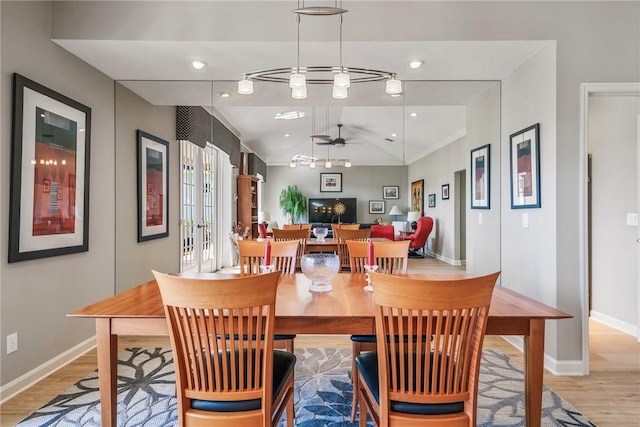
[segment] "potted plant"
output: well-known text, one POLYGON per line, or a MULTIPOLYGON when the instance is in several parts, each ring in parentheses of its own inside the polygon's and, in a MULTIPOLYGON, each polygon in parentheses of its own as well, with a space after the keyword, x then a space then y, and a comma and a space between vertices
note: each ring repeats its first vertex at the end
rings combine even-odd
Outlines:
POLYGON ((294 222, 307 212, 307 198, 298 190, 297 186, 289 186, 281 191, 279 199, 279 204, 282 210, 283 214, 288 216, 291 224, 296 223, 294 222))

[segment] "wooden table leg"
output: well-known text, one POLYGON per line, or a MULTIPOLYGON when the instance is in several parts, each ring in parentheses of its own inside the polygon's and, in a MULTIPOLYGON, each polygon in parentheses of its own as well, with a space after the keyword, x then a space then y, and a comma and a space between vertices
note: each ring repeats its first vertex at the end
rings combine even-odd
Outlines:
POLYGON ((115 427, 117 424, 117 349, 118 339, 117 335, 112 335, 111 330, 111 318, 96 318, 97 347, 99 386, 102 426, 111 426, 115 427))
POLYGON ((541 427, 543 375, 544 373, 544 353, 545 323, 545 319, 531 319, 529 323, 529 335, 524 337, 525 386, 525 404, 526 426, 531 427, 541 427))

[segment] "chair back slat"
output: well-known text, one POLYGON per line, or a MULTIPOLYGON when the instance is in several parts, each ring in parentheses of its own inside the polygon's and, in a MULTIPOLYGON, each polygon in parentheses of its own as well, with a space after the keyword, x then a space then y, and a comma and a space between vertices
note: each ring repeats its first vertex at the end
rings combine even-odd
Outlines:
POLYGON ((196 399, 226 401, 232 400, 263 399, 266 409, 270 411, 272 371, 273 329, 277 283, 281 274, 277 272, 254 276, 223 279, 198 279, 172 276, 154 272, 160 290, 169 327, 176 368, 177 399, 196 399))
POLYGON ((336 230, 356 230, 360 229, 360 224, 331 224, 331 227, 334 238, 335 236, 336 230))
POLYGON ((297 224, 284 224, 283 227, 284 230, 311 230, 311 224, 299 223, 297 224))
MULTIPOLYGON (((260 265, 264 265, 264 260, 266 241, 246 240, 238 241, 240 256, 240 274, 243 276, 261 274, 260 265)), ((285 274, 295 274, 295 266, 299 245, 299 240, 271 241, 271 262, 274 266, 275 270, 281 271, 285 274)))
MULTIPOLYGON (((373 242, 375 264, 378 265, 378 272, 385 274, 406 274, 408 266, 408 257, 409 241, 395 241, 391 242, 373 242)), ((360 274, 366 273, 364 267, 367 262, 368 252, 368 242, 364 241, 348 241, 347 245, 349 249, 351 273, 360 274)))
POLYGON ((425 280, 370 272, 374 294, 377 346, 379 356, 380 394, 381 407, 389 404, 391 400, 418 403, 450 403, 464 401, 476 402, 477 386, 482 345, 493 290, 499 273, 474 278, 450 280, 425 280))
POLYGON ((311 228, 304 228, 302 229, 288 229, 290 230, 273 229, 273 236, 275 241, 291 240, 295 240, 299 241, 299 245, 297 250, 296 259, 296 266, 299 267, 300 263, 300 259, 305 252, 306 248, 306 241, 310 236, 311 228))
MULTIPOLYGON (((371 229, 360 229, 356 228, 352 229, 344 228, 346 225, 343 224, 341 229, 336 228, 333 230, 334 234, 334 239, 337 239, 338 255, 340 259, 341 268, 351 268, 349 249, 346 242, 349 240, 362 241, 368 240, 371 236, 371 229)), ((356 226, 360 224, 352 224, 356 226)))

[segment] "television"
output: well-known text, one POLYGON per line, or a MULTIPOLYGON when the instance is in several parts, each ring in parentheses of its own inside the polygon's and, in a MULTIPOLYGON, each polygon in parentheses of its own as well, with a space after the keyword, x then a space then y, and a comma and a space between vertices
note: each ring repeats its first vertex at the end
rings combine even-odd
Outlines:
POLYGON ((357 223, 357 205, 356 198, 309 198, 309 222, 312 223, 357 223))

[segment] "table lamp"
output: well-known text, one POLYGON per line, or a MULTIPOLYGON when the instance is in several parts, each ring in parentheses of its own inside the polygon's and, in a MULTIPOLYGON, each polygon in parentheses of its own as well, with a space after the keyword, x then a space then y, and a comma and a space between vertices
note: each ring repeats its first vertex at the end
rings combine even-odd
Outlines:
POLYGON ((271 219, 270 216, 270 212, 268 211, 259 211, 258 214, 258 222, 261 223, 269 221, 271 219))
POLYGON ((396 221, 398 215, 403 215, 403 213, 400 208, 396 205, 393 205, 389 213, 389 215, 394 217, 392 221, 396 221))
POLYGON ((420 217, 421 216, 420 212, 416 211, 409 211, 407 215, 407 220, 410 224, 411 229, 415 231, 417 228, 417 221, 420 217))

